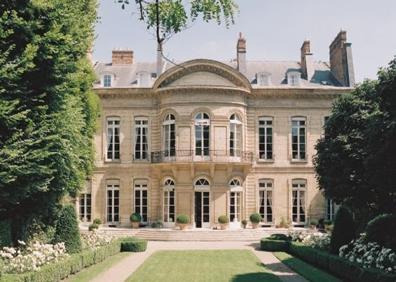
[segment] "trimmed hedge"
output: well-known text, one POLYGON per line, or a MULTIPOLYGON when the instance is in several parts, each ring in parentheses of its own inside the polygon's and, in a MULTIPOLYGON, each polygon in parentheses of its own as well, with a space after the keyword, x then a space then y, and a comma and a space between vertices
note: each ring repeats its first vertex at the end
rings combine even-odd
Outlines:
POLYGON ((268 238, 264 238, 260 240, 260 246, 261 250, 270 251, 288 251, 289 247, 289 242, 284 240, 277 240, 268 238))
POLYGON ((366 238, 368 242, 376 242, 382 246, 396 250, 396 215, 388 214, 382 214, 369 221, 366 228, 366 238))
POLYGON ((290 242, 288 252, 311 264, 327 271, 343 279, 343 280, 360 282, 363 281, 371 281, 392 282, 396 281, 396 275, 387 274, 375 269, 365 269, 354 263, 352 263, 345 259, 340 257, 302 244, 297 242, 290 242))
POLYGON ((148 241, 135 238, 131 238, 127 239, 123 239, 121 242, 121 252, 144 252, 147 248, 147 242, 148 241))
POLYGON ((109 244, 92 250, 86 250, 79 253, 73 254, 66 258, 60 261, 43 266, 39 271, 22 274, 4 274, 0 276, 0 281, 32 282, 53 282, 61 280, 84 269, 85 268, 98 263, 113 255, 118 254, 121 250, 121 244, 124 242, 141 242, 139 246, 143 245, 143 241, 148 245, 146 241, 130 237, 131 238, 124 238, 115 240, 109 244))

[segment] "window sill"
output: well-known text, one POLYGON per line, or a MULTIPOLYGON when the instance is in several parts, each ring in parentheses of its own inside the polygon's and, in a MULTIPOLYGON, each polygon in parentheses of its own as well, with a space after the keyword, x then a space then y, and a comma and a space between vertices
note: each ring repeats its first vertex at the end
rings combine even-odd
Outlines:
POLYGON ((115 163, 116 164, 120 164, 121 162, 122 161, 118 159, 116 160, 104 160, 104 163, 107 164, 115 163))
POLYGON ((259 159, 258 158, 257 163, 273 163, 276 161, 273 159, 259 159))
POLYGON ((290 160, 291 163, 298 164, 307 164, 308 162, 308 160, 295 160, 297 159, 293 160, 294 159, 290 160))

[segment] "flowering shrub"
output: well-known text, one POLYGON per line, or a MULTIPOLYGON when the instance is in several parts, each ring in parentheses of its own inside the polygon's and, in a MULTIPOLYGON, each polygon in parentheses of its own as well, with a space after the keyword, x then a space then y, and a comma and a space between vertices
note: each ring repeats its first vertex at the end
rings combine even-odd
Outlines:
POLYGON ((343 246, 339 249, 339 256, 347 259, 352 262, 356 262, 364 268, 376 268, 392 274, 396 274, 396 252, 391 249, 386 248, 381 246, 377 243, 373 242, 367 242, 364 234, 359 238, 352 241, 348 244, 343 246))
POLYGON ((293 241, 301 242, 305 245, 315 248, 321 249, 328 250, 330 245, 330 235, 325 233, 316 232, 302 231, 294 231, 289 233, 289 235, 293 241))
POLYGON ((81 237, 83 249, 87 249, 88 248, 92 249, 109 244, 114 238, 114 236, 103 234, 98 233, 96 230, 94 230, 87 233, 81 234, 81 237))
POLYGON ((59 243, 54 245, 41 243, 36 241, 28 245, 22 241, 18 241, 21 247, 17 248, 9 247, 4 247, 0 252, 0 256, 3 262, 1 265, 2 268, 1 271, 7 273, 21 273, 31 271, 36 271, 40 269, 40 266, 44 265, 50 262, 57 261, 63 257, 67 256, 65 247, 64 243, 59 243))

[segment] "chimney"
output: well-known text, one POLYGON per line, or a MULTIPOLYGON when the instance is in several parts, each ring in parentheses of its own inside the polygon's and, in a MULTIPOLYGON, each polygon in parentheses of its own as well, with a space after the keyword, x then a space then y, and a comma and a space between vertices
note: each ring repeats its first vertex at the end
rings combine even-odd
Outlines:
POLYGON ((302 77, 308 80, 309 81, 311 80, 314 74, 313 57, 313 55, 310 50, 310 42, 311 41, 308 40, 304 41, 301 47, 301 61, 302 77))
POLYGON ((157 78, 161 75, 163 67, 162 52, 162 43, 163 42, 159 43, 158 42, 157 53, 156 70, 157 78))
POLYGON ((347 38, 346 31, 341 30, 333 41, 330 46, 330 65, 331 71, 334 76, 337 80, 342 86, 353 86, 355 83, 354 71, 352 55, 351 44, 346 42, 347 38))
POLYGON ((133 51, 131 50, 113 50, 112 53, 112 65, 120 65, 133 64, 133 51))
POLYGON ((237 70, 243 74, 246 75, 246 39, 242 37, 242 33, 239 33, 239 38, 237 44, 237 70))

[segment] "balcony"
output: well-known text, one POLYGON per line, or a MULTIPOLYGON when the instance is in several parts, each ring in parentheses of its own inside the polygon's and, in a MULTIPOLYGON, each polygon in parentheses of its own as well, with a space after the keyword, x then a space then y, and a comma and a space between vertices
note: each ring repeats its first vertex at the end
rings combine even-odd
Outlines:
POLYGON ((170 151, 160 151, 151 153, 151 163, 164 163, 185 162, 183 163, 192 162, 207 162, 230 163, 253 163, 253 152, 248 152, 236 150, 230 155, 230 151, 224 150, 202 150, 198 151, 190 150, 172 150, 170 151))

